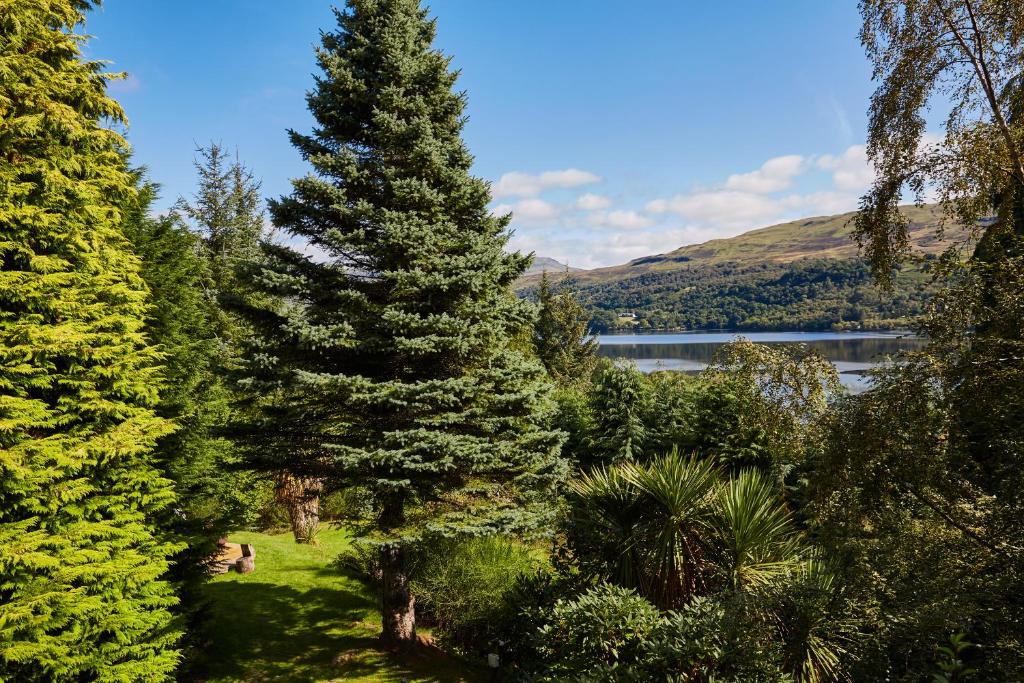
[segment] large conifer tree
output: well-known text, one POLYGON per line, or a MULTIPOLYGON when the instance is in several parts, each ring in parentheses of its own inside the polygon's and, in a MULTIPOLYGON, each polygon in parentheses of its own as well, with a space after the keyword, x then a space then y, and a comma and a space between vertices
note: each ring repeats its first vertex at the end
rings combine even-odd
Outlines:
POLYGON ((0 355, 0 681, 148 681, 168 679, 178 659, 171 613, 174 597, 163 576, 174 548, 160 539, 151 522, 173 499, 169 484, 150 463, 154 441, 169 432, 171 424, 154 414, 159 358, 142 333, 148 297, 138 264, 120 228, 126 209, 137 201, 133 177, 125 169, 125 141, 99 122, 124 118, 118 105, 106 96, 102 64, 80 60, 81 37, 73 32, 92 2, 77 0, 14 0, 0 6, 0 355))
POLYGON ((511 293, 510 285, 525 269, 529 257, 505 253, 508 219, 490 215, 488 184, 470 175, 471 157, 461 139, 465 96, 451 91, 456 79, 445 56, 431 47, 436 27, 416 0, 351 0, 349 10, 337 12, 338 29, 324 34, 317 58, 323 71, 307 101, 318 124, 311 135, 291 132, 291 140, 316 173, 295 181, 292 195, 270 204, 274 223, 320 252, 312 258, 288 247, 268 247, 271 264, 254 276, 254 283, 286 303, 257 319, 263 346, 252 355, 250 385, 263 399, 265 422, 253 426, 258 465, 326 479, 328 487, 360 485, 373 494, 383 573, 383 637, 388 644, 406 644, 415 638, 414 598, 410 593, 405 561, 414 541, 433 534, 477 534, 523 526, 537 521, 529 493, 544 489, 561 475, 557 433, 544 427, 549 405, 543 367, 526 353, 534 308, 511 293))

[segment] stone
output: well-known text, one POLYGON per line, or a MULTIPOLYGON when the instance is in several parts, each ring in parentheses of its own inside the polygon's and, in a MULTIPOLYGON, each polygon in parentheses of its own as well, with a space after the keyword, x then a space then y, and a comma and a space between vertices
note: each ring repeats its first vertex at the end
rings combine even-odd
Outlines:
POLYGON ((255 561, 253 556, 244 556, 237 559, 235 567, 238 572, 243 574, 255 571, 255 561))

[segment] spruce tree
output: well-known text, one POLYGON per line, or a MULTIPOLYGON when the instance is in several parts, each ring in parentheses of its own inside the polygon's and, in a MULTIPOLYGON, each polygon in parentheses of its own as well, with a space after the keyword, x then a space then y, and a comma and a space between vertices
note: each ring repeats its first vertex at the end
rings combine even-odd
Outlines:
POLYGON ((197 156, 194 163, 198 178, 197 192, 191 200, 181 197, 176 204, 173 213, 190 222, 193 228, 202 235, 214 285, 218 293, 229 294, 237 286, 234 275, 238 262, 259 259, 259 242, 264 236, 264 217, 260 192, 261 184, 237 156, 232 160, 221 145, 212 143, 196 150, 197 156))
POLYGON ((171 431, 171 424, 154 413, 160 357, 144 336, 143 327, 149 304, 138 261, 121 230, 125 210, 137 202, 134 180, 126 168, 126 142, 100 122, 124 120, 120 107, 106 96, 102 64, 81 60, 82 36, 74 33, 93 3, 80 0, 14 0, 0 8, 0 370, 0 681, 152 681, 169 679, 178 659, 172 609, 176 599, 163 576, 175 547, 161 538, 152 521, 174 501, 170 485, 154 466, 151 451, 155 441, 171 431))
POLYGON ((323 72, 307 99, 317 124, 312 134, 291 133, 292 142, 315 172, 294 181, 292 194, 270 204, 274 224, 322 253, 314 258, 286 246, 267 246, 270 263, 252 275, 252 283, 284 303, 251 313, 262 336, 249 362, 249 385, 260 398, 263 420, 251 426, 253 465, 323 478, 329 488, 361 486, 372 495, 383 580, 383 638, 386 644, 405 645, 415 641, 415 612, 406 563, 416 542, 434 535, 454 536, 528 527, 538 521, 543 493, 564 473, 558 451, 560 434, 546 427, 551 407, 543 367, 529 356, 529 333, 535 306, 514 296, 511 285, 527 266, 528 256, 506 252, 508 218, 489 214, 489 185, 469 173, 472 159, 461 138, 465 96, 452 90, 456 78, 447 58, 431 46, 436 27, 416 0, 352 0, 347 11, 336 11, 338 29, 324 33, 316 56, 323 72))
POLYGON ((552 377, 561 385, 574 385, 589 382, 597 365, 598 340, 590 331, 589 317, 581 304, 571 291, 555 292, 545 270, 537 291, 539 314, 534 329, 534 345, 538 355, 552 377))

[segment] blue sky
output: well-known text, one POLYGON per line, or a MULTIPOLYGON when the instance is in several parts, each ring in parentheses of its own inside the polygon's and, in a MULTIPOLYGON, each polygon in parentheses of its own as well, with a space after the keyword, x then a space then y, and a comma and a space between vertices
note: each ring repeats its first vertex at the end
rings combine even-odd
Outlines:
MULTIPOLYGON (((514 246, 584 267, 609 265, 793 218, 851 210, 872 176, 863 154, 865 114, 871 90, 870 69, 857 40, 857 3, 813 0, 711 2, 578 0, 435 0, 429 4, 439 23, 438 46, 453 57, 470 100, 465 138, 476 157, 475 173, 494 182, 495 210, 513 210, 514 246)), ((136 158, 163 187, 163 208, 194 189, 192 161, 194 145, 217 141, 235 149, 260 178, 267 197, 289 192, 289 179, 308 171, 286 139, 286 128, 308 130, 312 125, 303 100, 315 70, 312 48, 320 29, 334 26, 329 3, 318 0, 176 0, 107 0, 88 20, 89 56, 105 59, 131 76, 111 88, 127 111, 136 158)))

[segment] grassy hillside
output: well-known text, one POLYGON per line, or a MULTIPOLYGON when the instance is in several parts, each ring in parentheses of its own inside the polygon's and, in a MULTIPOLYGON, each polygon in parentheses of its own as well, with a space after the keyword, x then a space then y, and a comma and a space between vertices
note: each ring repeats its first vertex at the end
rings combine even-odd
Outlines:
POLYGON ((210 682, 290 681, 299 682, 326 681, 379 682, 398 681, 449 682, 482 680, 481 672, 427 644, 414 653, 400 658, 378 649, 376 637, 380 627, 378 596, 364 584, 331 564, 351 540, 343 530, 322 530, 317 547, 296 544, 290 534, 270 535, 251 532, 234 534, 230 541, 256 544, 256 572, 243 575, 233 572, 216 577, 203 588, 211 602, 213 633, 200 661, 194 664, 194 679, 210 682))
MULTIPOLYGON (((808 218, 747 232, 735 237, 682 247, 667 253, 636 259, 627 264, 573 273, 567 284, 577 291, 591 312, 597 330, 626 326, 656 329, 806 329, 903 327, 922 310, 930 294, 927 263, 954 242, 966 239, 966 230, 946 224, 937 206, 902 208, 910 220, 910 236, 914 249, 925 256, 924 264, 906 268, 898 277, 896 290, 890 295, 879 291, 859 255, 857 244, 851 239, 853 214, 808 218), (636 315, 627 321, 618 315, 626 312, 636 315), (942 240, 935 233, 944 227, 942 240)), ((519 283, 526 290, 534 286, 538 278, 526 276, 519 283)))

